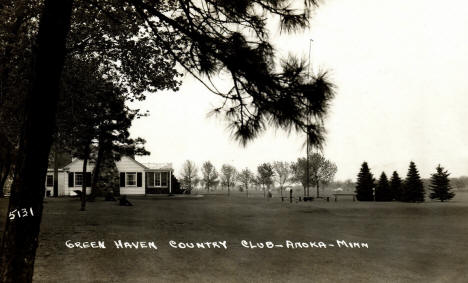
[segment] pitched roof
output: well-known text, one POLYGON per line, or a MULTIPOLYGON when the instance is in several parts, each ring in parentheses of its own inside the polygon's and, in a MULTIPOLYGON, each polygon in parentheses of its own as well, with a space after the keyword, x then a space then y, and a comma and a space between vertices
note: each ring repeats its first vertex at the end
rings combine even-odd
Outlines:
POLYGON ((71 162, 61 168, 64 170, 68 170, 68 167, 70 167, 70 165, 80 160, 81 159, 75 158, 73 158, 71 162))
POLYGON ((123 157, 121 158, 126 157, 128 158, 137 164, 138 165, 142 167, 144 168, 142 169, 148 169, 145 165, 137 161, 132 157, 131 156, 123 155, 125 156, 121 156, 123 157))
POLYGON ((149 170, 172 170, 172 163, 144 163, 144 166, 149 170))
MULTIPOLYGON (((172 165, 172 163, 140 163, 130 156, 125 156, 140 166, 144 169, 149 170, 173 170, 172 165)), ((82 161, 81 159, 75 158, 74 160, 65 166, 64 165, 63 170, 67 170, 70 165, 78 161, 82 161)), ((91 162, 89 163, 93 163, 95 162, 91 162)))

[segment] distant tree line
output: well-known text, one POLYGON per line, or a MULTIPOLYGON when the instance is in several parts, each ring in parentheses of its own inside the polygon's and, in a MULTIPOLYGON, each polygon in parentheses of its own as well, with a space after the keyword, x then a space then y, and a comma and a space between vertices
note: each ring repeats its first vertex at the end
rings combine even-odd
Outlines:
POLYGON ((262 191, 265 197, 276 185, 281 196, 287 187, 299 184, 303 186, 304 190, 304 196, 308 196, 309 192, 307 185, 315 187, 318 198, 320 188, 327 184, 331 184, 337 171, 337 166, 322 155, 318 153, 313 153, 309 155, 309 170, 307 170, 307 158, 298 158, 296 162, 279 161, 262 163, 258 165, 255 172, 248 168, 245 168, 239 171, 233 166, 229 164, 223 164, 220 169, 219 173, 213 164, 209 161, 204 162, 201 167, 201 175, 198 174, 198 168, 193 161, 188 160, 184 162, 181 172, 181 185, 187 191, 191 191, 198 185, 208 192, 215 190, 219 187, 222 190, 226 190, 229 196, 232 189, 236 187, 242 192, 245 191, 248 196, 249 189, 254 188, 262 191), (307 179, 307 172, 310 173, 307 179))
MULTIPOLYGON (((388 201, 417 202, 424 202, 426 193, 424 182, 421 178, 414 162, 412 160, 409 165, 408 171, 405 180, 401 179, 396 171, 393 172, 390 181, 383 171, 377 181, 373 176, 367 162, 363 162, 360 171, 357 176, 357 180, 355 190, 358 201, 388 201)), ((431 174, 428 186, 430 191, 429 198, 444 201, 452 199, 455 195, 451 187, 448 171, 438 165, 435 173, 431 174)))
POLYGON ((450 182, 453 188, 457 190, 464 190, 468 189, 468 176, 461 176, 457 178, 450 178, 450 182))

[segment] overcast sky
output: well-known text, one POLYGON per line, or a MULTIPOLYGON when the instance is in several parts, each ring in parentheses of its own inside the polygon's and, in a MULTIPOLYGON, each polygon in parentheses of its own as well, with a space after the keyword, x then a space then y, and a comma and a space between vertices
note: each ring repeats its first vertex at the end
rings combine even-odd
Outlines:
MULTIPOLYGON (((337 94, 326 121, 327 139, 324 149, 324 155, 338 165, 337 180, 355 179, 363 160, 368 162, 375 176, 384 171, 389 175, 395 170, 405 177, 410 160, 414 160, 423 177, 428 177, 439 163, 455 176, 468 175, 468 127, 463 123, 467 120, 468 98, 468 5, 462 1, 402 0, 385 1, 365 0, 329 0, 323 2, 313 19, 311 29, 299 34, 283 36, 275 29, 272 34, 278 51, 282 54, 292 52, 307 59, 309 48, 309 39, 313 39, 311 57, 313 73, 319 69, 330 71, 330 77, 337 87, 337 94)), ((234 164, 239 170, 245 167, 255 169, 258 164, 277 160, 292 161, 305 154, 303 134, 287 134, 281 130, 270 130, 244 148, 232 139, 223 118, 207 117, 207 113, 216 105, 217 98, 188 76, 178 93, 164 92, 150 95, 143 105, 143 109, 148 109, 152 116, 135 121, 132 128, 132 135, 144 137, 147 141, 147 148, 152 154, 139 160, 145 162, 172 162, 177 175, 185 159, 190 159, 200 165, 207 160, 212 161, 218 168, 224 163, 234 164)))

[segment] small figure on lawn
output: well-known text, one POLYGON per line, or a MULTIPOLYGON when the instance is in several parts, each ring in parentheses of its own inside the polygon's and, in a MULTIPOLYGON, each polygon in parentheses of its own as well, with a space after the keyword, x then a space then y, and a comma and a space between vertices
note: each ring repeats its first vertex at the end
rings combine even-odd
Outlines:
POLYGON ((119 205, 122 206, 132 206, 132 203, 128 201, 127 197, 125 196, 127 195, 122 195, 119 200, 119 205))
POLYGON ((113 196, 112 192, 108 191, 105 196, 105 201, 116 201, 115 197, 113 196))
POLYGON ((272 194, 271 189, 269 189, 267 195, 268 201, 271 197, 272 199, 272 194))

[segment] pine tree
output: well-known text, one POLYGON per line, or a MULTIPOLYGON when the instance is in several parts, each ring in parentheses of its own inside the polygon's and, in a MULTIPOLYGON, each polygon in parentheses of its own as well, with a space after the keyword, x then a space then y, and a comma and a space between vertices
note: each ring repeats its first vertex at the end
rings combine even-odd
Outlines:
POLYGON ((432 191, 430 195, 430 199, 438 199, 442 202, 445 200, 449 200, 453 198, 455 194, 449 190, 453 189, 450 187, 449 172, 439 165, 436 169, 437 172, 431 175, 431 183, 430 187, 432 191))
POLYGON ((409 167, 406 179, 405 180, 403 188, 402 200, 408 202, 424 202, 424 198, 425 194, 423 183, 419 175, 419 173, 414 162, 411 161, 409 167))
POLYGON ((392 177, 390 181, 390 190, 392 194, 392 198, 395 200, 400 201, 402 201, 402 197, 403 183, 401 179, 396 171, 394 171, 392 175, 392 177))
POLYGON ((359 173, 358 174, 356 188, 356 194, 357 200, 362 201, 372 201, 374 200, 373 191, 374 185, 374 181, 375 181, 371 172, 368 166, 367 162, 364 162, 361 167, 361 169, 359 173))
POLYGON ((385 173, 383 171, 382 173, 379 180, 375 190, 375 201, 392 201, 392 195, 389 184, 388 179, 385 173))

